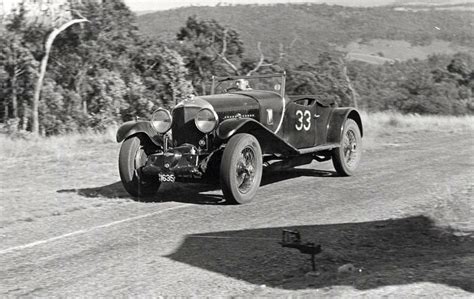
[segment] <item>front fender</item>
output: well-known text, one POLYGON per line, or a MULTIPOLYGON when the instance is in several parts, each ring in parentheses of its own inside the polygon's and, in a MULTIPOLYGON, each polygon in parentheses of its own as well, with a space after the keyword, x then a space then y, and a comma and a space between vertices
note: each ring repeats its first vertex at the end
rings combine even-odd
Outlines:
POLYGON ((117 142, 121 142, 126 139, 134 135, 139 134, 143 134, 147 135, 152 142, 158 146, 162 146, 162 140, 160 136, 156 132, 151 125, 149 121, 128 121, 121 125, 117 131, 116 138, 117 142))
POLYGON ((342 135, 344 127, 343 128, 346 119, 351 118, 356 122, 359 127, 361 134, 361 138, 363 135, 363 128, 360 114, 356 109, 352 108, 335 108, 332 112, 329 119, 328 124, 327 144, 336 143, 340 143, 342 139, 342 135))
POLYGON ((233 119, 229 119, 222 122, 217 129, 216 134, 219 139, 226 141, 236 134, 241 133, 247 133, 256 137, 259 142, 264 154, 271 154, 278 153, 284 155, 294 155, 298 153, 297 149, 296 149, 271 131, 256 120, 248 118, 235 118, 233 119))

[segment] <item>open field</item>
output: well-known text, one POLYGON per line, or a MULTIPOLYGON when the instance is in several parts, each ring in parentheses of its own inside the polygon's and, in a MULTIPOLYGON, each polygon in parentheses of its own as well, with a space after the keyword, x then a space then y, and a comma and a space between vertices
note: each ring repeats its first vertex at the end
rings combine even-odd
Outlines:
POLYGON ((278 173, 266 173, 255 201, 248 205, 234 206, 222 205, 222 192, 215 186, 179 183, 164 186, 151 202, 139 202, 128 196, 120 184, 116 165, 119 147, 114 140, 114 133, 65 136, 34 140, 0 138, 0 154, 3 163, 0 176, 0 296, 153 296, 161 295, 206 296, 328 296, 361 297, 470 296, 474 293, 474 154, 474 117, 441 117, 377 113, 363 115, 365 128, 363 161, 358 175, 347 178, 335 177, 331 163, 318 163, 278 173), (291 249, 282 249, 278 242, 283 228, 298 229, 303 238, 321 243, 324 252, 317 256, 317 276, 305 275, 311 270, 306 257, 291 249), (338 274, 337 267, 348 263, 353 263, 357 271, 347 274, 338 274))
POLYGON ((382 64, 388 62, 401 61, 411 59, 426 59, 431 55, 443 53, 444 54, 454 54, 460 52, 473 52, 470 48, 452 44, 446 41, 435 40, 428 45, 418 46, 411 45, 409 42, 401 40, 395 40, 376 39, 369 41, 358 41, 352 42, 345 46, 337 48, 340 50, 348 53, 348 59, 353 60, 358 60, 374 64, 382 64), (378 56, 379 53, 383 54, 383 57, 378 56))

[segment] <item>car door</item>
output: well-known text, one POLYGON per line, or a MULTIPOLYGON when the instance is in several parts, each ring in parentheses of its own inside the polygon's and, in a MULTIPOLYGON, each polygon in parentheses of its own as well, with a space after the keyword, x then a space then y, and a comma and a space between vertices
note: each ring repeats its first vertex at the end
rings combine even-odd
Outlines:
POLYGON ((318 102, 316 102, 315 107, 315 112, 314 116, 315 120, 315 129, 314 127, 316 134, 315 145, 323 145, 327 143, 327 131, 330 112, 333 108, 329 106, 325 106, 323 105, 318 102))
POLYGON ((313 147, 317 138, 316 131, 316 100, 309 98, 300 98, 298 99, 290 100, 286 108, 283 130, 283 139, 296 148, 304 148, 313 147))

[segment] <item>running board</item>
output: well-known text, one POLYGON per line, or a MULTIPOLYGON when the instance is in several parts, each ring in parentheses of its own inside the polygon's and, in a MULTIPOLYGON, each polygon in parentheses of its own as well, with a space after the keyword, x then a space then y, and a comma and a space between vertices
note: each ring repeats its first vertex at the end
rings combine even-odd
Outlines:
POLYGON ((326 150, 330 150, 334 148, 336 148, 340 146, 339 144, 329 144, 325 145, 322 145, 314 147, 308 148, 299 149, 298 152, 300 155, 303 154, 307 154, 321 151, 326 150))

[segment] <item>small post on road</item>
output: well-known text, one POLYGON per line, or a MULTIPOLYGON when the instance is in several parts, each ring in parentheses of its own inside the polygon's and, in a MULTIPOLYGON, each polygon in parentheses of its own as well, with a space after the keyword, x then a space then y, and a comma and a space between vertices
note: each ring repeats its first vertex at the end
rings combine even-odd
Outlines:
POLYGON ((282 232, 282 241, 278 243, 284 247, 298 249, 302 253, 311 255, 311 259, 312 271, 316 271, 315 260, 315 255, 321 253, 321 245, 317 245, 313 242, 308 242, 304 243, 302 242, 300 233, 298 231, 284 230, 282 232))

